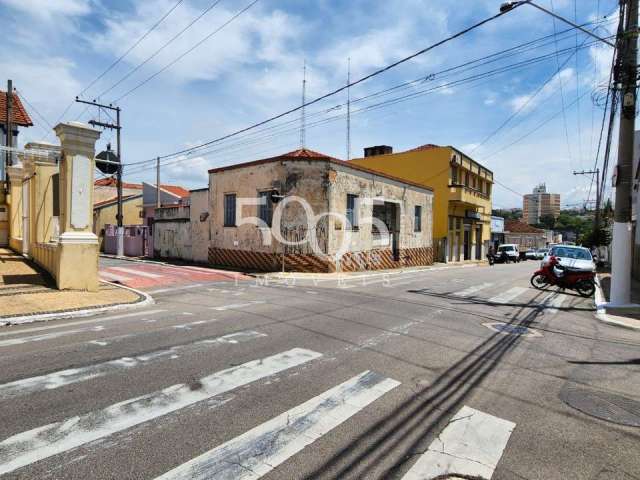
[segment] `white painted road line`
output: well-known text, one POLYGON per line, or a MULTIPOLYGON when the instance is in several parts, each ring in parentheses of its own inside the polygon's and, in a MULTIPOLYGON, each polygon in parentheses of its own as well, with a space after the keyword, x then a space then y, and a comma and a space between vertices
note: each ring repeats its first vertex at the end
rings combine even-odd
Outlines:
POLYGON ((197 390, 186 384, 177 384, 156 392, 114 404, 104 409, 78 416, 23 432, 8 438, 0 443, 0 475, 7 473, 41 460, 155 419, 261 379, 319 358, 323 354, 300 348, 295 348, 285 352, 261 359, 248 362, 201 378, 197 390))
POLYGON ((192 285, 188 285, 179 287, 175 287, 160 289, 153 290, 146 292, 150 294, 155 294, 183 290, 196 288, 201 287, 204 285, 202 284, 194 284, 192 285))
POLYGON ((112 270, 116 270, 116 271, 135 276, 139 276, 154 279, 162 278, 165 276, 161 275, 155 274, 144 271, 137 269, 125 267, 108 267, 112 270))
POLYGON ((167 311, 159 308, 154 310, 142 310, 125 314, 121 314, 104 317, 100 317, 92 319, 53 325, 49 325, 13 331, 9 329, 0 333, 0 337, 19 334, 50 330, 64 327, 81 325, 108 321, 139 316, 145 316, 165 312, 167 311))
POLYGON ((514 287, 505 291, 500 294, 490 298, 487 302, 491 303, 505 304, 526 292, 529 288, 521 287, 514 287))
POLYGON ((431 444, 426 452, 422 454, 410 470, 403 476, 401 480, 425 480, 453 473, 463 475, 491 479, 516 424, 471 408, 464 405, 449 422, 443 431, 431 444))
POLYGON ((160 476, 155 480, 214 480, 218 479, 251 480, 258 479, 321 437, 400 384, 395 380, 386 378, 374 372, 367 371, 335 387, 219 446, 160 476))
MULTIPOLYGON (((197 342, 156 351, 134 357, 125 357, 88 366, 62 370, 39 376, 22 379, 0 385, 0 401, 37 392, 55 389, 71 384, 81 382, 100 377, 116 372, 129 369, 140 365, 167 358, 173 358, 181 354, 189 353, 224 344, 236 344, 267 336, 263 333, 251 330, 238 332, 211 339, 202 340, 197 342)), ((93 341, 92 343, 102 346, 107 345, 107 342, 93 341)))
POLYGON ((480 291, 490 287, 494 285, 495 284, 490 282, 488 283, 484 283, 470 287, 461 291, 453 293, 454 296, 465 297, 471 296, 480 291))
POLYGON ((212 307, 213 310, 220 311, 224 311, 232 309, 238 309, 243 308, 257 304, 262 304, 266 302, 264 301, 251 301, 253 302, 245 303, 233 304, 225 305, 217 307, 212 307))
POLYGON ((14 346, 28 343, 44 341, 53 339, 68 335, 90 332, 98 332, 104 330, 104 326, 91 327, 64 331, 25 337, 14 338, 0 341, 0 347, 14 346))
POLYGON ((542 304, 544 308, 545 313, 552 315, 558 313, 559 309, 562 308, 563 303, 567 300, 567 296, 562 294, 554 293, 548 296, 544 299, 542 304))
POLYGON ((216 319, 212 319, 210 320, 201 320, 188 323, 185 324, 173 325, 174 330, 175 329, 182 329, 189 330, 194 326, 205 324, 218 321, 216 319))
POLYGON ((100 271, 99 273, 99 277, 106 280, 111 281, 116 281, 123 282, 132 281, 133 279, 129 277, 124 276, 109 272, 104 271, 100 271))

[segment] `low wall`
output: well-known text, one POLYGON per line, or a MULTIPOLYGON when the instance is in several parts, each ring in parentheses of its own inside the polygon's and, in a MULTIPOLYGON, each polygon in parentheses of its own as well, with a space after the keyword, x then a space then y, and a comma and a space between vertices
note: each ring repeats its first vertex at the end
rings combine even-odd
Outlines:
POLYGON ((55 243, 38 243, 36 244, 31 244, 29 254, 37 264, 43 268, 57 281, 59 272, 57 270, 59 263, 59 244, 55 243))
MULTIPOLYGON (((284 259, 284 271, 315 273, 330 273, 338 271, 350 272, 400 268, 410 266, 427 266, 433 264, 433 251, 432 247, 400 249, 400 259, 395 262, 391 249, 378 249, 362 252, 350 252, 344 255, 337 266, 333 258, 320 256, 313 254, 285 254, 284 259)), ((259 252, 235 249, 224 249, 211 247, 209 251, 209 263, 213 265, 235 268, 250 271, 266 272, 283 270, 283 254, 259 252)))
POLYGON ((21 254, 23 253, 22 249, 23 245, 23 239, 21 238, 14 237, 10 237, 9 241, 9 245, 10 249, 17 253, 21 254))

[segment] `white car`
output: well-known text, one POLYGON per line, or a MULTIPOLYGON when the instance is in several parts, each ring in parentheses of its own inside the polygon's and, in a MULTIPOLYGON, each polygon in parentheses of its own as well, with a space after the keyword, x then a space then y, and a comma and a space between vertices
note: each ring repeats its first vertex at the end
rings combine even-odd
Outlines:
POLYGON ((587 248, 567 245, 556 245, 550 249, 543 259, 541 265, 544 266, 549 262, 549 257, 553 256, 558 258, 560 265, 569 268, 578 270, 593 271, 595 270, 595 264, 591 253, 587 248))
POLYGON ((503 244, 498 246, 496 253, 496 261, 498 262, 502 261, 502 256, 504 252, 508 257, 509 261, 514 262, 519 262, 520 258, 519 249, 517 244, 503 244))

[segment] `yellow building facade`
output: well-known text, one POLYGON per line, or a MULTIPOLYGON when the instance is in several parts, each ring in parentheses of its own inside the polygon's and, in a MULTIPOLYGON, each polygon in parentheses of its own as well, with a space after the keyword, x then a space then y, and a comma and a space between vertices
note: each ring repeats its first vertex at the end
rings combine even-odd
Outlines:
POLYGON ((483 260, 490 242, 491 234, 490 230, 492 205, 493 173, 460 151, 451 146, 425 145, 408 151, 397 153, 381 153, 391 151, 390 147, 373 147, 365 150, 365 158, 351 160, 356 164, 432 188, 434 192, 433 209, 433 230, 435 257, 438 261, 450 262, 483 260))

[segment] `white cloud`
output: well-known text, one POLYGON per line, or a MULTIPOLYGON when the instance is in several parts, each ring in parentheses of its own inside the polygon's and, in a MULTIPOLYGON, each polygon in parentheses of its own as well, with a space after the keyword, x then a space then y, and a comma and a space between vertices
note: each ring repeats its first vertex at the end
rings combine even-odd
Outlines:
POLYGON ((560 91, 560 88, 565 88, 574 77, 575 79, 575 70, 572 68, 565 68, 553 76, 553 78, 536 94, 539 87, 535 90, 529 93, 523 95, 519 95, 513 98, 509 101, 509 105, 514 112, 524 108, 524 112, 532 110, 551 96, 560 91))
POLYGON ((31 16, 49 20, 57 16, 81 16, 89 14, 92 10, 90 0, 0 0, 0 3, 10 8, 29 14, 31 16))

